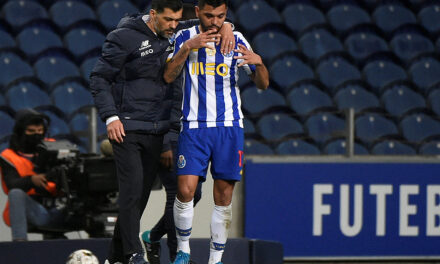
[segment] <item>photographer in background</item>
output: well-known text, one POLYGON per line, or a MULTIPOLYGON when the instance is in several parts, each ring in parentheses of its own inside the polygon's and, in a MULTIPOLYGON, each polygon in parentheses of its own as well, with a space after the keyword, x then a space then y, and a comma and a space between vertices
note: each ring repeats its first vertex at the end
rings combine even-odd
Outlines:
POLYGON ((46 173, 40 172, 35 164, 38 156, 37 151, 37 146, 43 141, 49 125, 50 119, 46 116, 39 113, 33 110, 24 110, 17 113, 16 117, 16 121, 10 141, 9 148, 5 149, 0 155, 0 164, 2 179, 2 186, 6 194, 8 194, 8 201, 3 216, 6 224, 11 227, 12 237, 12 241, 26 241, 28 226, 33 226, 56 227, 63 223, 64 217, 63 211, 56 208, 52 198, 56 195, 56 188, 55 183, 48 181, 46 173))

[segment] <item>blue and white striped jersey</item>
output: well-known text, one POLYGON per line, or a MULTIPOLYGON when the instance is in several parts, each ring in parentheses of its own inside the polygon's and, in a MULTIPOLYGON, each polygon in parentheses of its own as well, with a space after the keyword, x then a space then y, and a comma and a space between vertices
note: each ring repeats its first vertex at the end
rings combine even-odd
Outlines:
MULTIPOLYGON (((192 50, 186 62, 183 71, 184 80, 183 89, 182 116, 182 129, 231 126, 236 126, 243 127, 243 115, 241 109, 241 102, 239 88, 237 84, 238 78, 238 64, 243 60, 237 60, 232 57, 242 55, 235 52, 225 55, 220 52, 220 45, 218 45, 214 51, 206 48, 192 50)), ((179 31, 176 35, 174 52, 170 54, 169 59, 179 51, 185 41, 200 33, 198 25, 191 28, 179 31)), ((244 44, 248 49, 252 49, 249 44, 240 32, 234 32, 236 43, 244 44)), ((256 70, 254 65, 244 65, 243 67, 249 75, 256 70)))

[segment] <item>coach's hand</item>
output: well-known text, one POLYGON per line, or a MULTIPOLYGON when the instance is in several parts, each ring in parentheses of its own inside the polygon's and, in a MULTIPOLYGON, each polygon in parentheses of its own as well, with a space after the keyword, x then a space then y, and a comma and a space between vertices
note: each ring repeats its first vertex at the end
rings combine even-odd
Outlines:
POLYGON ((243 44, 238 44, 239 49, 235 49, 234 51, 238 53, 241 53, 241 56, 234 56, 234 59, 238 59, 236 60, 242 59, 243 61, 237 66, 240 67, 246 64, 254 65, 259 66, 259 65, 263 65, 263 62, 260 56, 252 51, 247 49, 246 46, 242 45, 243 44))
POLYGON ((117 142, 118 143, 122 143, 123 141, 123 137, 125 137, 125 133, 123 125, 121 121, 120 120, 116 120, 107 125, 107 128, 108 138, 117 142))
POLYGON ((218 32, 214 29, 211 29, 207 31, 196 35, 192 38, 188 40, 183 45, 187 45, 190 50, 195 49, 206 48, 211 49, 215 49, 215 46, 212 44, 208 44, 211 43, 219 42, 221 35, 215 32, 218 32))
POLYGON ((227 23, 224 23, 219 32, 221 35, 221 53, 225 55, 230 53, 234 49, 235 45, 235 37, 232 28, 231 24, 227 23))
POLYGON ((160 161, 163 166, 164 167, 170 169, 173 167, 173 154, 171 150, 167 150, 169 151, 162 152, 160 157, 160 161))

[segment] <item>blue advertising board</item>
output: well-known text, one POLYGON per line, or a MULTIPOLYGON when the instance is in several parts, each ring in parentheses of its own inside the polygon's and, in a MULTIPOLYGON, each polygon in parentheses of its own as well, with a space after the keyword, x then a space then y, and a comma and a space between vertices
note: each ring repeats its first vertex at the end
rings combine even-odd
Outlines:
POLYGON ((440 163, 321 163, 317 162, 307 163, 283 163, 255 162, 251 159, 246 161, 245 174, 245 236, 250 238, 280 241, 283 245, 285 257, 301 258, 350 257, 440 257, 440 163))

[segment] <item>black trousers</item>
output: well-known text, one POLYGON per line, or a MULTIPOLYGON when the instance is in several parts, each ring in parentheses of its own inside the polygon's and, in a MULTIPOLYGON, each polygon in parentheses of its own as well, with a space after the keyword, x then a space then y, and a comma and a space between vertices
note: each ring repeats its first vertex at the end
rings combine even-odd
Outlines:
POLYGON ((163 139, 163 135, 146 134, 126 132, 123 143, 112 142, 113 150, 119 185, 119 213, 109 251, 109 260, 111 264, 118 261, 125 263, 125 256, 142 251, 142 246, 139 238, 140 226, 140 220, 149 198, 152 186, 155 180, 158 170, 163 139))
MULTIPOLYGON (((151 241, 159 241, 166 233, 167 237, 167 243, 169 251, 170 261, 174 261, 177 252, 177 242, 175 226, 174 222, 173 209, 174 202, 177 192, 177 187, 178 189, 176 170, 175 172, 177 149, 177 141, 171 141, 171 145, 173 154, 173 161, 174 167, 170 170, 171 169, 161 167, 158 174, 162 183, 165 188, 166 192, 166 202, 164 214, 152 229, 150 235, 151 241)), ((195 192, 194 201, 194 206, 201 198, 201 190, 202 184, 200 181, 195 192)))

